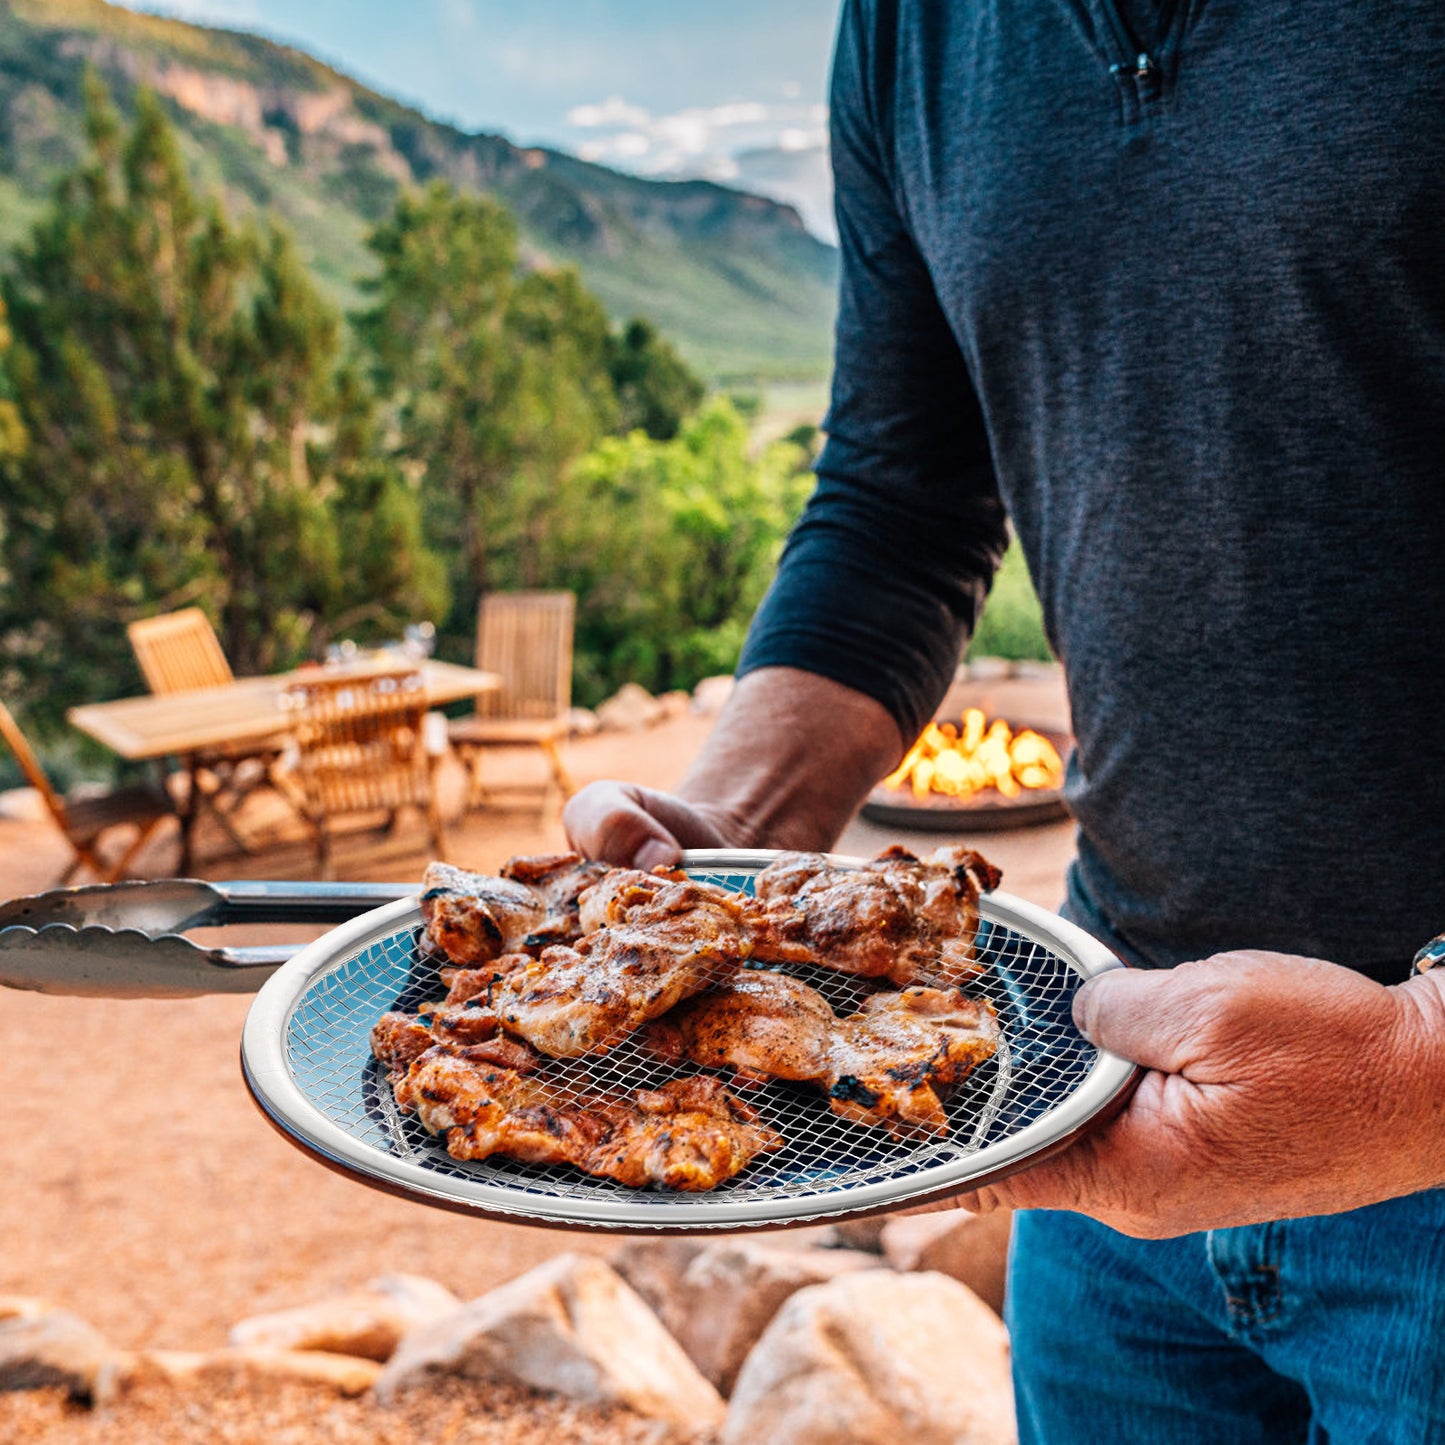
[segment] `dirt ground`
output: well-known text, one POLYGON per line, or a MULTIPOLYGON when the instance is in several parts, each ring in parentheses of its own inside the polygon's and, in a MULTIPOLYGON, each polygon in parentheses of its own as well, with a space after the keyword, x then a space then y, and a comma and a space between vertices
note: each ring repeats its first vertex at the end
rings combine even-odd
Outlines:
MULTIPOLYGON (((237 1052, 249 998, 224 996, 178 1001, 69 999, 0 989, 0 1140, 6 1159, 0 1205, 0 1294, 40 1297, 82 1316, 120 1347, 201 1350, 224 1345, 230 1324, 251 1314, 296 1305, 384 1273, 404 1271, 436 1277, 468 1299, 564 1250, 610 1252, 617 1240, 605 1235, 491 1223, 396 1199, 320 1167, 276 1134, 252 1103, 241 1078, 237 1052)), ((211 1434, 201 1422, 160 1428, 163 1406, 141 1434, 121 1433, 121 1414, 109 1433, 37 1396, 22 1404, 0 1399, 0 1439, 48 1441, 412 1439, 397 1419, 392 1433, 348 1425, 349 1403, 305 1435, 243 1419, 211 1434)), ((570 743, 566 757, 577 781, 619 776, 658 787, 674 786, 705 738, 711 720, 688 714, 636 734, 602 734, 570 743)), ((449 830, 449 857, 464 866, 491 870, 513 854, 556 850, 565 844, 557 810, 525 805, 469 813, 449 830)), ((1073 842, 1071 824, 1058 823, 970 839, 1004 869, 1004 889, 1049 906, 1057 904, 1073 842)), ((47 823, 13 806, 0 816, 0 896, 16 896, 50 887, 65 860, 65 845, 47 823)), ((360 879, 418 879, 426 861, 425 828, 420 825, 391 835, 351 834, 335 850, 339 875, 360 879)), ((255 855, 219 854, 220 835, 201 834, 198 872, 210 878, 310 876, 314 859, 304 835, 288 824, 255 855)), ((988 688, 986 700, 1040 723, 1056 722, 1061 703, 1053 683, 1021 682, 988 688)), ((930 835, 892 833, 855 821, 839 844, 842 851, 869 852, 894 840, 929 845, 930 835)), ((641 1438, 614 1424, 577 1422, 557 1439, 609 1442, 641 1438)), ((531 1441, 516 1402, 513 1434, 436 1433, 432 1439, 531 1441)), ((163 842, 144 860, 142 872, 165 877, 174 851, 163 842)), ((450 779, 452 811, 460 809, 460 775, 450 779)))

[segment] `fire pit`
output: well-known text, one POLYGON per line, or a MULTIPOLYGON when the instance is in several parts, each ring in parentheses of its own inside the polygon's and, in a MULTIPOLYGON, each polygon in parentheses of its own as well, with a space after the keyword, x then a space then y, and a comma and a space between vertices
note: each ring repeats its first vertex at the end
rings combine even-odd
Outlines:
POLYGON ((862 817, 880 824, 932 831, 969 831, 1005 829, 1056 821, 1068 816, 1062 799, 1063 757, 1071 741, 1066 734, 1041 727, 1011 725, 999 718, 990 722, 980 709, 969 708, 959 724, 939 720, 928 726, 894 772, 874 789, 861 809, 862 817))

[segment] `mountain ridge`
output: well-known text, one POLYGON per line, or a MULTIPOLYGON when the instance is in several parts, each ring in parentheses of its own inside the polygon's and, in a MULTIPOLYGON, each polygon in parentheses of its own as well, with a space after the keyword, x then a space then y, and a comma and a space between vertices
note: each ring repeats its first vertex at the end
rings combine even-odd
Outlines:
POLYGON ((314 275, 340 304, 353 307, 373 262, 363 243, 368 228, 388 213, 400 189, 438 179, 494 195, 515 211, 528 263, 574 265, 618 320, 643 314, 674 340, 692 363, 715 380, 815 379, 827 372, 837 253, 806 231, 794 207, 704 180, 658 181, 618 172, 550 148, 520 146, 503 136, 463 130, 385 95, 302 50, 260 36, 123 10, 102 0, 0 0, 0 206, 11 218, 0 226, 0 245, 12 245, 43 206, 53 177, 82 154, 82 75, 93 66, 126 109, 137 86, 147 85, 164 99, 198 181, 221 194, 234 213, 268 209, 290 227, 314 275))

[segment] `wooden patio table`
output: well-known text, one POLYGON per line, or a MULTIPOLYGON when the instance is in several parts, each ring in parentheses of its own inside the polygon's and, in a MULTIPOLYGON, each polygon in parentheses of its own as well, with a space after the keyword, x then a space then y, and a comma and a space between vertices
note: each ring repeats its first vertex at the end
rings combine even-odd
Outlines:
MULTIPOLYGON (((197 793, 192 775, 206 752, 285 736, 288 727, 281 699, 289 683, 316 676, 357 675, 409 668, 404 658, 379 657, 336 667, 313 666, 281 674, 239 678, 226 685, 164 695, 149 694, 71 708, 67 713, 69 723, 129 761, 149 761, 172 757, 179 759, 189 781, 184 801, 178 809, 180 825, 179 873, 186 876, 191 868, 197 793)), ((414 665, 422 676, 428 707, 438 707, 500 689, 503 679, 496 673, 428 659, 414 665)))

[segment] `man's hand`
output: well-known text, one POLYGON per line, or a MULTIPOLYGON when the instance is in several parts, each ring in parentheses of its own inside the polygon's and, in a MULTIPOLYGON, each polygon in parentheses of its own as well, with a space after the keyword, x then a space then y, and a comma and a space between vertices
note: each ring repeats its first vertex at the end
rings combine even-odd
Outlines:
POLYGON ((741 678, 697 761, 674 796, 631 784, 604 781, 581 790, 568 804, 563 819, 571 845, 586 856, 625 866, 651 867, 675 862, 681 848, 724 846, 819 849, 829 848, 867 791, 896 765, 906 746, 892 717, 875 700, 822 677, 791 668, 762 668, 741 678))
POLYGON ((606 781, 589 784, 570 799, 564 811, 564 825, 574 847, 589 857, 618 865, 648 869, 676 864, 683 848, 726 846, 735 841, 724 832, 727 822, 700 805, 691 805, 672 795, 630 783, 606 781))
POLYGON ((1203 1229, 1340 1211, 1445 1183, 1445 995, 1430 974, 1389 988, 1324 961, 1260 952, 1234 952, 1163 971, 1119 970, 1082 986, 1073 1009, 1079 1028, 1096 1044, 1144 1065, 1149 1070, 1121 1115, 1050 1161, 950 1203, 981 1211, 1000 1206, 1060 1208, 1086 1213, 1130 1235, 1158 1238, 1203 1229))

